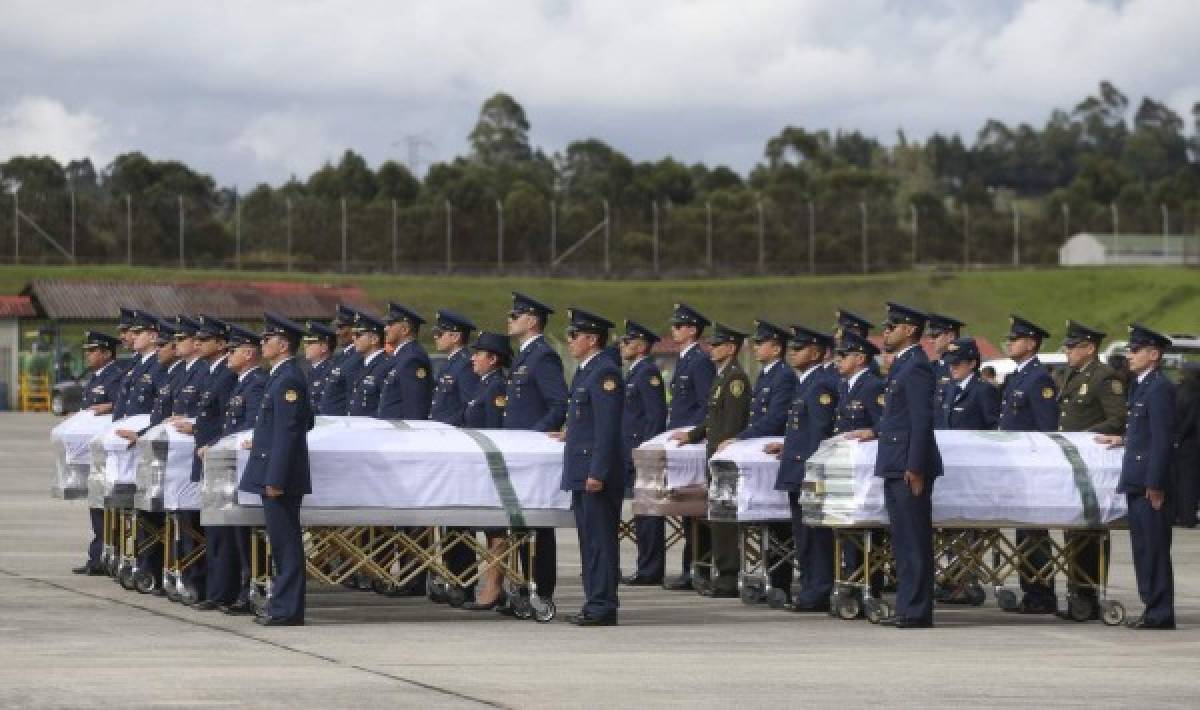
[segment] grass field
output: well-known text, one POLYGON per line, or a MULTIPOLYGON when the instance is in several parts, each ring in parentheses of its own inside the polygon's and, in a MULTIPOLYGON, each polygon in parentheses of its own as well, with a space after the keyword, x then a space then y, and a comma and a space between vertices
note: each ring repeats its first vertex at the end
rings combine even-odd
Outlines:
MULTIPOLYGON (((715 319, 746 329, 757 316, 782 324, 805 323, 822 329, 831 325, 835 308, 842 306, 875 320, 881 319, 885 300, 894 300, 959 317, 969 324, 969 331, 999 342, 1007 331, 1008 313, 1018 312, 1045 326, 1058 341, 1068 317, 1105 329, 1118 339, 1123 336, 1125 324, 1136 319, 1168 332, 1200 332, 1200 272, 1181 268, 1108 268, 935 273, 744 278, 725 280, 601 280, 498 277, 392 276, 339 276, 269 272, 197 271, 118 267, 84 267, 0 266, 0 294, 16 294, 32 278, 158 281, 251 280, 299 280, 314 283, 359 284, 378 305, 395 299, 430 315, 439 306, 462 311, 486 329, 499 329, 510 302, 510 290, 522 290, 562 310, 573 304, 619 321, 627 317, 664 329, 673 302, 684 300, 715 319)), ((564 324, 561 316, 556 316, 551 328, 564 324)))

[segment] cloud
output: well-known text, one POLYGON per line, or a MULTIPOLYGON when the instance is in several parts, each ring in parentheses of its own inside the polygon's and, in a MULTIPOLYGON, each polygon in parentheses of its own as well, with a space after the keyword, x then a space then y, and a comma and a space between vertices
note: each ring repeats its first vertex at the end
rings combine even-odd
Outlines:
POLYGON ((25 96, 6 107, 0 106, 0 161, 16 155, 50 155, 62 163, 90 156, 94 158, 102 156, 101 142, 105 132, 105 122, 87 111, 71 112, 61 101, 41 96, 25 96))
POLYGON ((336 158, 337 148, 328 137, 323 122, 314 116, 295 111, 283 111, 263 114, 252 120, 232 141, 233 150, 248 153, 264 168, 268 170, 281 168, 291 174, 303 176, 317 165, 336 158))
POLYGON ((346 147, 361 151, 374 163, 394 157, 405 135, 428 135, 442 161, 462 152, 479 104, 498 89, 510 92, 524 105, 533 124, 533 140, 553 152, 573 138, 598 137, 642 160, 673 154, 684 161, 721 159, 744 171, 760 159, 764 142, 784 126, 859 129, 888 141, 899 127, 916 140, 934 131, 962 132, 969 141, 987 118, 1041 124, 1054 108, 1070 108, 1108 78, 1137 102, 1143 94, 1166 100, 1186 117, 1197 94, 1199 4, 1194 0, 929 0, 917 3, 888 0, 803 0, 739 3, 728 0, 532 0, 520 1, 359 0, 350 7, 338 0, 241 3, 231 0, 169 5, 143 0, 104 4, 7 0, 0 30, 0 106, 26 95, 69 96, 85 105, 131 147, 168 153, 212 171, 220 181, 281 180, 293 171, 303 174, 346 147))

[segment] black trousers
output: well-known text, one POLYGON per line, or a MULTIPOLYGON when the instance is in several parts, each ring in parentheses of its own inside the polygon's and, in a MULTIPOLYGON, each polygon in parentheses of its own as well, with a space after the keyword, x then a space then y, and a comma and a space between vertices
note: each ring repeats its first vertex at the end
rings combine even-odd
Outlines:
POLYGON ((103 550, 103 538, 104 508, 89 508, 89 514, 93 537, 88 546, 88 563, 94 566, 100 564, 103 550))
MULTIPOLYGON (((1016 534, 1017 545, 1025 545, 1027 541, 1034 546, 1025 558, 1033 567, 1041 569, 1047 565, 1050 559, 1049 534, 1048 530, 1024 529, 1017 529, 1016 534)), ((1052 606, 1056 604, 1055 584, 1052 578, 1048 583, 1033 581, 1028 574, 1022 573, 1020 577, 1020 586, 1023 591, 1024 600, 1038 604, 1052 606)))
MULTIPOLYGON (((443 552, 443 561, 449 571, 460 577, 464 576, 474 563, 476 559, 475 552, 462 541, 443 552)), ((457 533, 467 536, 473 536, 473 532, 468 528, 447 528, 447 534, 457 533)), ((475 588, 473 583, 466 588, 469 592, 475 588)), ((468 594, 469 599, 472 594, 468 594)))
POLYGON ((1144 620, 1158 624, 1175 622, 1174 601, 1173 569, 1170 550, 1172 540, 1171 513, 1169 501, 1156 511, 1142 492, 1127 494, 1128 514, 1130 537, 1139 596, 1145 605, 1144 620))
POLYGON ((237 528, 230 526, 209 526, 205 528, 207 541, 206 554, 207 570, 205 599, 222 604, 233 604, 239 596, 241 581, 241 567, 237 545, 237 528))
POLYGON ((665 572, 665 519, 661 516, 647 516, 639 515, 634 517, 638 553, 635 573, 640 577, 661 581, 665 572))
POLYGON ((582 610, 591 617, 607 618, 616 614, 618 606, 617 586, 619 574, 619 528, 622 498, 607 492, 589 493, 582 491, 572 491, 572 502, 580 548, 585 602, 582 610))
POLYGON ((1197 508, 1200 503, 1200 458, 1189 456, 1179 456, 1172 467, 1173 479, 1173 485, 1172 489, 1175 493, 1174 505, 1176 521, 1179 525, 1194 526, 1198 523, 1197 508))
POLYGON ((298 496, 284 496, 273 498, 263 495, 262 500, 263 510, 274 563, 274 573, 267 613, 269 617, 296 620, 301 620, 305 617, 306 566, 299 515, 302 498, 298 496))
POLYGON ((684 543, 682 547, 681 572, 682 578, 690 578, 692 570, 693 548, 693 527, 695 518, 689 517, 682 517, 681 522, 683 533, 684 543))
MULTIPOLYGON (((1094 539, 1088 539, 1082 542, 1081 546, 1071 562, 1084 575, 1092 579, 1098 584, 1107 570, 1111 554, 1111 544, 1107 539, 1103 544, 1105 564, 1102 570, 1100 562, 1101 543, 1094 539)), ((1078 596, 1095 600, 1097 596, 1097 588, 1088 586, 1080 586, 1068 581, 1068 591, 1078 596)), ((1084 537, 1076 533, 1067 530, 1064 534, 1065 540, 1069 544, 1075 539, 1084 537)))
POLYGON ((521 564, 526 573, 531 575, 536 586, 538 596, 542 598, 552 598, 555 592, 557 577, 557 547, 554 528, 532 528, 535 534, 534 547, 535 558, 532 572, 529 568, 529 556, 525 547, 521 547, 520 554, 521 564))
POLYGON ((897 575, 896 616, 900 618, 933 622, 933 593, 935 573, 931 501, 935 479, 926 477, 921 495, 914 495, 903 478, 887 478, 884 482, 885 504, 889 518, 897 575))
POLYGON ((792 518, 792 533, 798 562, 803 576, 802 587, 793 602, 798 606, 815 606, 827 604, 833 588, 835 570, 833 532, 832 528, 804 525, 802 517, 802 508, 799 502, 797 493, 791 492, 788 495, 792 518))

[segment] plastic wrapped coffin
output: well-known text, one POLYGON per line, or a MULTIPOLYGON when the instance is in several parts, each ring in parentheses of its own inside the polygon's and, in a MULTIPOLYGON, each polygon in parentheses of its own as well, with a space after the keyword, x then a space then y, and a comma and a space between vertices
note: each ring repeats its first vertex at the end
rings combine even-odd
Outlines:
POLYGON ((709 461, 711 475, 708 496, 708 519, 713 520, 739 522, 790 521, 791 513, 786 492, 774 490, 780 463, 776 456, 765 453, 764 448, 767 444, 781 442, 783 437, 767 437, 733 442, 709 461))
POLYGON ((95 436, 108 428, 111 423, 111 415, 97 415, 87 409, 74 414, 58 424, 50 432, 55 461, 51 479, 51 497, 62 499, 84 499, 88 497, 88 479, 92 465, 91 441, 95 436))
POLYGON ((124 429, 138 431, 148 426, 151 415, 144 414, 127 417, 111 423, 94 436, 90 443, 91 457, 91 468, 88 479, 88 501, 90 507, 132 507, 136 483, 136 474, 138 462, 138 450, 126 440, 116 435, 116 431, 124 429))
POLYGON ((195 454, 195 444, 193 436, 178 432, 171 423, 162 423, 148 430, 137 440, 138 458, 136 477, 135 507, 141 510, 155 512, 189 510, 199 510, 201 506, 200 483, 191 481, 192 460, 195 454))
POLYGON ((707 513, 708 478, 705 444, 679 444, 668 439, 673 432, 667 431, 645 442, 632 451, 635 473, 633 510, 635 514, 647 515, 704 517, 707 513))

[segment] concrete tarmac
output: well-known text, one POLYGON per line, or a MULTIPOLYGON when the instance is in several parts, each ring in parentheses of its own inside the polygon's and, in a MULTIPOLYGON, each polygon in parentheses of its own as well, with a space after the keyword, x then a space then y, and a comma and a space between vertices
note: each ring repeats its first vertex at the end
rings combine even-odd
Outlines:
MULTIPOLYGON (((289 707, 607 707, 1003 707, 1200 707, 1200 531, 1177 530, 1174 547, 1178 632, 1146 632, 1003 613, 990 598, 984 608, 938 607, 935 629, 903 631, 819 615, 799 615, 654 588, 622 588, 620 627, 580 630, 561 620, 581 603, 577 542, 572 530, 559 530, 559 619, 547 624, 509 620, 490 612, 468 613, 418 599, 387 599, 371 593, 311 586, 306 628, 262 628, 245 618, 197 612, 161 598, 126 591, 106 577, 75 576, 69 570, 82 561, 89 530, 85 505, 49 498, 51 416, 0 413, 0 707, 289 707)), ((1115 533, 1110 597, 1123 601, 1132 616, 1139 612, 1126 533, 1115 533)), ((622 551, 627 573, 634 554, 629 545, 622 551)))

